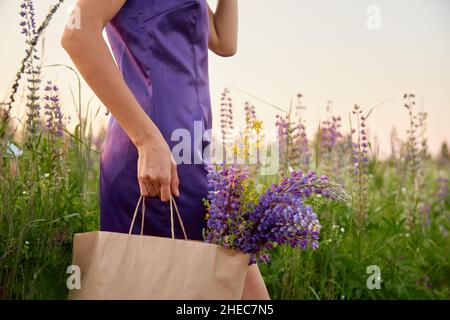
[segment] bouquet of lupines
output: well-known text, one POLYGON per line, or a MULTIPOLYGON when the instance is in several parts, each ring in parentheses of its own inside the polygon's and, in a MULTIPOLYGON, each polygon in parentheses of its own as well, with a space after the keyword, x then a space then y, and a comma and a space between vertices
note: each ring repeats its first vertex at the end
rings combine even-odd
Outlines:
POLYGON ((293 171, 289 177, 284 177, 278 185, 274 184, 260 195, 255 189, 253 181, 248 178, 248 170, 247 166, 229 165, 208 166, 209 195, 204 201, 207 209, 207 227, 204 234, 205 241, 251 254, 251 260, 256 261, 268 262, 269 258, 268 252, 276 245, 289 245, 294 248, 305 249, 310 246, 314 251, 319 245, 320 224, 317 216, 310 205, 305 204, 305 200, 313 195, 318 194, 328 198, 349 203, 350 199, 337 185, 329 181, 326 176, 318 177, 315 172, 305 173, 293 171))

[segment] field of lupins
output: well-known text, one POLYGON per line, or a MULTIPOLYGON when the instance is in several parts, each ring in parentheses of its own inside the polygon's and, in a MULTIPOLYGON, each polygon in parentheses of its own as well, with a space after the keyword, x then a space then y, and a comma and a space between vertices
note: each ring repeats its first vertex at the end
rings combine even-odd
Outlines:
MULTIPOLYGON (((273 299, 450 299, 450 194, 448 189, 450 172, 450 153, 445 143, 440 154, 433 157, 429 154, 426 133, 427 113, 417 111, 414 94, 404 94, 403 109, 410 122, 406 141, 401 141, 394 131, 391 137, 391 156, 387 159, 380 159, 368 136, 371 114, 376 111, 355 105, 351 110, 351 128, 349 133, 342 129, 343 115, 329 114, 312 136, 308 136, 302 113, 301 94, 289 113, 278 115, 276 123, 279 146, 279 171, 271 176, 258 174, 259 164, 243 166, 232 165, 210 169, 210 198, 206 200, 208 225, 205 236, 208 241, 254 253, 273 299), (380 272, 375 279, 371 278, 374 268, 380 272), (381 286, 372 286, 379 279, 381 286)), ((1 103, 0 139, 0 299, 66 299, 66 271, 71 261, 72 233, 98 229, 98 161, 102 135, 94 136, 86 105, 74 98, 79 119, 71 119, 62 114, 58 84, 47 78, 41 64, 39 45, 43 31, 59 8, 60 0, 40 25, 35 21, 33 0, 24 0, 19 9, 20 24, 27 48, 15 81, 7 98, 1 103), (11 112, 23 103, 28 111, 25 119, 15 119, 11 112), (70 121, 75 122, 75 130, 67 130, 70 121)), ((223 143, 233 143, 231 137, 234 126, 233 115, 241 108, 234 108, 229 91, 224 90, 220 112, 223 143)), ((270 125, 258 119, 258 109, 249 102, 245 106, 247 131, 261 138, 270 125)), ((244 158, 249 152, 245 132, 240 146, 222 149, 240 153, 244 158)))

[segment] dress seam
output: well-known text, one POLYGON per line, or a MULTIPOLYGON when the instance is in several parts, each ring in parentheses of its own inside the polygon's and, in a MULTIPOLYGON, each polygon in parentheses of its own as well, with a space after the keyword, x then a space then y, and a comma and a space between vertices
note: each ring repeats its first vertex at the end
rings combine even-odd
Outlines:
MULTIPOLYGON (((149 85, 148 93, 149 97, 150 104, 148 113, 149 112, 148 116, 151 118, 153 117, 154 108, 153 97, 153 85, 152 72, 153 74, 151 67, 147 66, 142 66, 140 62, 138 64, 149 85)), ((146 34, 145 23, 145 19, 142 12, 139 12, 136 17, 138 28, 141 30, 142 34, 146 34)), ((149 46, 145 45, 144 46, 144 51, 143 49, 144 54, 147 58, 148 61, 151 61, 151 50, 149 46)))
MULTIPOLYGON (((194 24, 194 33, 193 31, 194 36, 192 40, 193 59, 193 63, 195 72, 195 84, 196 90, 197 104, 198 104, 197 108, 200 107, 200 103, 199 82, 198 74, 197 57, 196 50, 197 40, 197 36, 196 32, 198 24, 199 16, 198 18, 199 12, 199 10, 196 10, 196 12, 194 24)), ((194 111, 195 110, 193 106, 192 111, 194 111)))

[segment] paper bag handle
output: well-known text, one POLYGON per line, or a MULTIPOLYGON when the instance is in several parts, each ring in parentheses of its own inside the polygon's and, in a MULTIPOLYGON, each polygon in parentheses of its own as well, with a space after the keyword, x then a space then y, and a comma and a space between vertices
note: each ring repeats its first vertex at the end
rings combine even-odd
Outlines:
MULTIPOLYGON (((188 240, 185 230, 183 222, 174 198, 170 194, 170 209, 171 217, 170 215, 171 221, 171 233, 172 239, 175 239, 174 232, 173 210, 173 206, 174 206, 183 232, 185 240, 188 240)), ((141 233, 139 234, 143 235, 144 226, 145 204, 145 199, 144 201, 145 196, 141 195, 140 196, 137 205, 134 212, 133 217, 129 231, 129 234, 131 234, 135 221, 139 207, 139 206, 142 201, 142 210, 141 233)))

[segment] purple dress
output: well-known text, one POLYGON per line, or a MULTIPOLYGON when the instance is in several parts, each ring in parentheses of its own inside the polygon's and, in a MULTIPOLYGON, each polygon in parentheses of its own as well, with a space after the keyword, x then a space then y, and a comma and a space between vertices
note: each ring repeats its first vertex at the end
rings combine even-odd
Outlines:
MULTIPOLYGON (((202 240, 202 229, 206 226, 205 209, 201 200, 207 196, 207 172, 205 166, 209 156, 208 149, 212 118, 208 76, 208 44, 209 32, 208 9, 206 0, 128 0, 118 13, 105 28, 114 56, 126 82, 142 107, 159 129, 171 149, 187 138, 191 147, 190 159, 177 165, 180 182, 180 197, 175 197, 189 239, 202 240), (185 134, 183 140, 179 133, 185 134)), ((112 115, 108 123, 106 138, 103 143, 100 164, 100 227, 102 231, 128 232, 134 210, 140 195, 140 191, 137 178, 137 149, 112 115)), ((170 206, 158 198, 146 197, 145 234, 170 238, 170 206)), ((183 237, 179 222, 175 219, 175 235, 178 239, 183 237)), ((141 220, 137 218, 133 233, 139 233, 141 220)), ((186 160, 189 156, 189 150, 184 150, 179 154, 186 160)))

